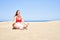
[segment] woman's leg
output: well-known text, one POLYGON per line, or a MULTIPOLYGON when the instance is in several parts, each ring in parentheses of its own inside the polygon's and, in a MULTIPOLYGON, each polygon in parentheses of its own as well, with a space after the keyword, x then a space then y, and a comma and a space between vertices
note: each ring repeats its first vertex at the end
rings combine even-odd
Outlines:
POLYGON ((19 29, 19 27, 15 26, 15 23, 13 23, 12 27, 13 25, 13 29, 19 29))
POLYGON ((13 25, 13 29, 19 29, 23 30, 26 29, 27 31, 27 28, 29 24, 30 23, 25 24, 27 23, 21 23, 23 26, 23 28, 22 28, 15 26, 17 24, 13 23, 12 27, 13 25))
POLYGON ((27 31, 27 28, 29 24, 30 23, 25 24, 27 23, 23 23, 23 29, 26 29, 27 31))

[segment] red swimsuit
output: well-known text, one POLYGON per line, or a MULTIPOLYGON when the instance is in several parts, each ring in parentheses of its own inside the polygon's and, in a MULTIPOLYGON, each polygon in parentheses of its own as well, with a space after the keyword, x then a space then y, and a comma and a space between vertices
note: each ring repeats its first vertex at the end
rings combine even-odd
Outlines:
POLYGON ((22 22, 22 18, 16 17, 16 22, 20 22, 21 23, 22 22))

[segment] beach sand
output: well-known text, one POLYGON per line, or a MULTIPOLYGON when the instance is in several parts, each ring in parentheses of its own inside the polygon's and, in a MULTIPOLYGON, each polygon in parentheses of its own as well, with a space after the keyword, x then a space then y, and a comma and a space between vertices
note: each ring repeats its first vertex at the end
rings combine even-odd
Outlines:
POLYGON ((28 29, 29 30, 22 30, 16 29, 12 29, 12 22, 0 22, 0 40, 60 40, 60 21, 50 21, 48 22, 28 22, 30 23, 28 29))

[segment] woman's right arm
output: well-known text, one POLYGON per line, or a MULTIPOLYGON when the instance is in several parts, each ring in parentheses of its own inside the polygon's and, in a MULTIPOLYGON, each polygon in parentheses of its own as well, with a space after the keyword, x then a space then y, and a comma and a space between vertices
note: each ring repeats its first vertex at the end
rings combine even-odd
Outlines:
POLYGON ((16 17, 15 15, 13 23, 16 23, 16 17))
POLYGON ((16 22, 16 17, 14 17, 13 25, 12 25, 13 27, 16 22))

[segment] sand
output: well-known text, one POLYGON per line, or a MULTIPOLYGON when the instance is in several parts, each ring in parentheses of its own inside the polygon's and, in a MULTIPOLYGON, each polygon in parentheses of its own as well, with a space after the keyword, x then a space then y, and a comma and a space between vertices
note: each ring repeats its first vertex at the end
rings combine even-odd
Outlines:
POLYGON ((12 27, 12 23, 14 22, 0 22, 0 40, 60 40, 60 21, 51 21, 49 22, 29 22, 30 24, 28 28, 28 30, 24 30, 14 29, 13 31, 12 27))

